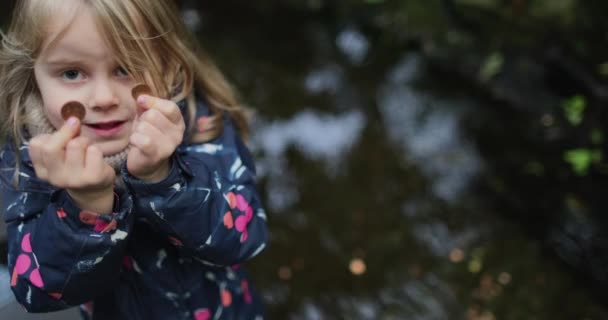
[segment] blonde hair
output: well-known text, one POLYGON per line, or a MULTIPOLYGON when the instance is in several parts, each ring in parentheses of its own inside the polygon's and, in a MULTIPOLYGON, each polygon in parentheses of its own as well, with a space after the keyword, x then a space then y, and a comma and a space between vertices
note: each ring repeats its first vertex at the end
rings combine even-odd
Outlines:
POLYGON ((245 109, 238 104, 234 91, 223 75, 197 44, 184 25, 173 0, 19 0, 15 7, 10 27, 2 37, 0 52, 0 117, 4 136, 12 137, 15 146, 24 141, 22 130, 25 124, 25 105, 32 104, 42 106, 34 75, 34 63, 43 50, 42 46, 48 36, 47 30, 54 13, 65 9, 65 4, 86 4, 97 18, 97 23, 109 46, 115 52, 118 63, 129 71, 136 81, 148 84, 157 96, 175 101, 186 99, 188 107, 188 139, 193 142, 204 142, 219 136, 223 127, 223 114, 228 113, 245 141, 248 133, 245 109), (204 97, 211 111, 210 126, 197 131, 195 91, 204 97))

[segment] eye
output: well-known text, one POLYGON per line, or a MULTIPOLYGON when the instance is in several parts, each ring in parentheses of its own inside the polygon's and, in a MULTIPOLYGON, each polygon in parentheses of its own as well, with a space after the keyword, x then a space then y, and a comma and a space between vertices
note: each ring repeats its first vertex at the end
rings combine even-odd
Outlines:
POLYGON ((116 72, 116 75, 120 77, 126 77, 130 76, 129 73, 126 68, 122 67, 118 67, 115 72, 116 72))
POLYGON ((78 70, 74 69, 70 69, 70 70, 63 71, 61 75, 63 79, 70 81, 74 81, 79 80, 82 76, 81 72, 78 70))

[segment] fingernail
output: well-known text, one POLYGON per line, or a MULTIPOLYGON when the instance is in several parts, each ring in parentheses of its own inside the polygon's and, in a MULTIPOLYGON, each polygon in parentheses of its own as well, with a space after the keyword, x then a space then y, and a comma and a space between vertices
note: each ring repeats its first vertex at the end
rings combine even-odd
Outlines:
POLYGON ((71 117, 67 120, 67 124, 70 126, 75 126, 77 124, 78 120, 76 117, 71 117))
POLYGON ((201 124, 207 121, 208 119, 208 117, 204 116, 202 116, 197 119, 197 123, 201 124))
POLYGON ((141 105, 145 105, 147 100, 146 97, 147 96, 141 95, 137 97, 137 103, 141 105))
POLYGON ((197 119, 197 128, 199 132, 204 132, 206 131, 208 126, 207 124, 208 118, 204 116, 202 116, 197 119))

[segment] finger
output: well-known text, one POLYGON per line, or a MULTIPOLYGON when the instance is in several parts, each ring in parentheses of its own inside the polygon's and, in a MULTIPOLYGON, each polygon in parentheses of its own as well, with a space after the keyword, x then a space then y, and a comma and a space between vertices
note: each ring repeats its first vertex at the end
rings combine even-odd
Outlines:
POLYGON ((127 170, 131 175, 136 175, 143 170, 146 165, 147 161, 147 156, 142 153, 142 151, 132 144, 128 154, 126 164, 127 170))
POLYGON ((183 117, 179 108, 173 101, 158 98, 153 96, 143 94, 138 97, 137 101, 138 105, 146 109, 155 109, 159 111, 168 118, 171 122, 176 123, 183 121, 183 117))
POLYGON ((42 160, 42 147, 49 138, 49 134, 40 135, 35 137, 30 140, 29 145, 28 152, 37 177, 44 180, 47 180, 48 176, 47 170, 42 160))
POLYGON ((45 145, 46 140, 49 138, 49 134, 43 134, 45 135, 40 135, 30 139, 29 144, 28 152, 33 165, 42 163, 41 158, 42 160, 42 156, 41 154, 42 150, 42 146, 45 145))
POLYGON ((86 150, 85 169, 88 173, 92 171, 101 173, 104 178, 102 182, 106 183, 113 179, 115 175, 114 170, 104 161, 103 154, 97 146, 93 145, 89 145, 86 150))
POLYGON ((149 150, 143 150, 146 154, 151 156, 154 155, 162 157, 166 156, 168 154, 172 153, 176 146, 182 140, 176 141, 178 138, 171 134, 169 130, 160 129, 154 126, 147 122, 140 122, 135 128, 134 132, 145 136, 149 138, 150 143, 149 150))
POLYGON ((85 159, 85 164, 84 166, 87 171, 101 168, 104 163, 103 155, 101 151, 97 146, 91 145, 86 148, 85 159))
POLYGON ((129 141, 131 145, 139 150, 145 155, 151 157, 155 155, 154 148, 152 141, 149 136, 138 131, 131 133, 129 141))
POLYGON ((156 109, 150 109, 143 114, 139 119, 140 123, 147 123, 151 125, 164 132, 166 132, 176 126, 175 124, 168 119, 163 113, 156 109))
POLYGON ((80 127, 80 120, 75 117, 70 117, 61 128, 60 128, 53 134, 51 136, 45 148, 45 150, 53 152, 57 152, 65 147, 69 141, 79 133, 80 127))
POLYGON ((85 165, 85 153, 87 148, 89 144, 89 140, 84 137, 77 137, 74 139, 70 140, 66 146, 65 165, 71 170, 75 172, 79 172, 79 169, 84 169, 85 165))
POLYGON ((202 116, 197 119, 196 123, 197 129, 200 132, 206 132, 215 129, 216 126, 214 121, 214 117, 208 116, 202 116))

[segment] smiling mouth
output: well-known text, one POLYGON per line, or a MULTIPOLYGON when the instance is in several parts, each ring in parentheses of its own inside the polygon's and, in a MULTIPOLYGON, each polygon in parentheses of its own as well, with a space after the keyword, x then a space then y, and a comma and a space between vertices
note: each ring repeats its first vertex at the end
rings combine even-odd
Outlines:
POLYGON ((113 122, 98 123, 90 124, 86 124, 89 126, 95 129, 102 130, 108 130, 113 129, 123 124, 125 122, 123 121, 111 121, 113 122))

